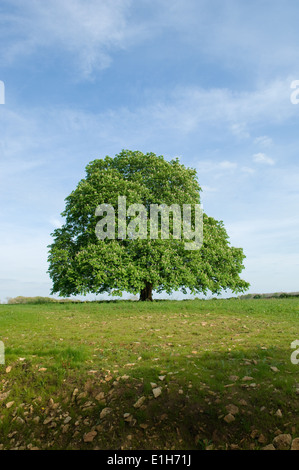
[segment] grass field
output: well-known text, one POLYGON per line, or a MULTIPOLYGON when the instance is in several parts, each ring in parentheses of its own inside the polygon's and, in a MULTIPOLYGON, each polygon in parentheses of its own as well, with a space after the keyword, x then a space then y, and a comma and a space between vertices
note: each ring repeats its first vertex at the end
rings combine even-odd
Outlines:
POLYGON ((0 365, 0 449, 165 449, 169 450, 200 449, 260 449, 271 443, 278 433, 288 433, 294 438, 299 437, 298 415, 299 393, 299 366, 291 362, 291 343, 298 338, 299 299, 159 301, 155 302, 112 302, 72 304, 20 305, 0 305, 0 340, 5 344, 5 365, 0 365))

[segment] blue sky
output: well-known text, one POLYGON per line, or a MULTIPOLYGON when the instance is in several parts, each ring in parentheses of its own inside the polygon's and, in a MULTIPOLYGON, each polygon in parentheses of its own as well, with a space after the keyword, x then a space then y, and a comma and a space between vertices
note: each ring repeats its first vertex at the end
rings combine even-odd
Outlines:
POLYGON ((0 0, 0 79, 5 85, 5 104, 0 104, 0 301, 17 296, 49 295, 51 283, 47 273, 47 246, 51 241, 50 233, 63 222, 60 215, 64 208, 64 199, 84 176, 86 164, 94 159, 116 154, 125 149, 153 152, 169 159, 178 156, 183 164, 197 169, 201 186, 204 211, 209 215, 224 222, 232 244, 243 248, 247 257, 242 277, 251 283, 250 292, 298 291, 299 252, 298 248, 299 166, 299 106, 290 102, 292 80, 299 80, 299 4, 294 0, 253 0, 249 2, 233 0, 54 0, 0 0))

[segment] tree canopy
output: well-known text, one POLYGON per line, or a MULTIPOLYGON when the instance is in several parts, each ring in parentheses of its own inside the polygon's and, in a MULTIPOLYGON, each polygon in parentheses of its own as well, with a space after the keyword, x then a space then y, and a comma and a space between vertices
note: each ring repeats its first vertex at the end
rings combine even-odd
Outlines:
MULTIPOLYGON (((100 219, 96 212, 97 207, 102 204, 109 204, 114 207, 118 216, 118 204, 120 196, 126 197, 126 208, 133 204, 143 204, 150 219, 150 206, 155 204, 168 206, 177 205, 181 208, 185 205, 200 205, 200 188, 195 169, 186 168, 177 158, 167 162, 163 156, 135 151, 124 150, 113 158, 107 156, 103 159, 96 159, 87 165, 85 178, 80 181, 74 191, 65 199, 66 205, 62 215, 66 222, 52 233, 54 241, 49 247, 49 273, 53 283, 52 293, 58 293, 62 296, 108 293, 119 296, 124 292, 135 294, 140 293, 140 300, 152 300, 152 291, 170 293, 178 290, 194 294, 211 292, 216 294, 228 289, 235 293, 245 291, 250 285, 238 276, 244 268, 243 263, 245 256, 241 248, 232 247, 223 223, 203 213, 203 243, 199 250, 186 250, 184 237, 176 240, 171 219, 169 239, 134 238, 129 232, 125 239, 117 238, 118 226, 116 221, 116 237, 112 238, 99 239, 96 233, 96 226, 100 219)), ((127 223, 133 222, 132 215, 126 214, 127 223)), ((194 227, 194 210, 192 221, 194 227)))

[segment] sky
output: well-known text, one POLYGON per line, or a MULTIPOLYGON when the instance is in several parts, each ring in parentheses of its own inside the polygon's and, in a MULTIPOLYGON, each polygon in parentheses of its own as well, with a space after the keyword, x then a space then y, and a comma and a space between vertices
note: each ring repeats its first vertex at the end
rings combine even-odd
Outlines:
POLYGON ((49 296, 52 284, 48 274, 48 248, 53 230, 63 223, 64 200, 85 175, 85 167, 92 159, 116 156, 123 148, 162 155, 168 160, 179 157, 181 163, 197 170, 204 212, 225 224, 232 246, 243 247, 246 257, 241 277, 251 284, 250 293, 287 292, 298 291, 299 252, 298 248, 299 220, 299 108, 291 85, 299 76, 299 3, 295 0, 253 0, 246 2, 234 0, 51 0, 0 0, 0 79, 5 89, 0 111, 0 302, 16 296, 49 296))

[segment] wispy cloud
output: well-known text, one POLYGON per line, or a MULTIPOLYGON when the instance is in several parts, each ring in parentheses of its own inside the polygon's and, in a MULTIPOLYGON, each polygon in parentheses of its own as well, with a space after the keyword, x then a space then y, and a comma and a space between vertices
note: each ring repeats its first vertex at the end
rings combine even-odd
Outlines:
POLYGON ((254 142, 255 144, 264 147, 271 147, 273 144, 272 138, 268 136, 260 136, 256 138, 255 137, 254 142))
POLYGON ((298 67, 299 52, 297 46, 297 33, 298 3, 291 1, 286 1, 283 6, 278 2, 272 2, 270 12, 268 3, 258 0, 253 0, 248 4, 242 3, 238 0, 229 0, 225 2, 221 0, 188 0, 178 0, 171 2, 171 7, 167 0, 153 0, 159 7, 160 14, 156 18, 156 29, 163 24, 175 31, 188 45, 198 51, 209 60, 220 61, 223 67, 230 70, 237 66, 245 67, 246 73, 252 76, 264 77, 268 75, 268 79, 282 69, 286 74, 298 67), (276 34, 278 26, 284 34, 276 34), (268 20, 273 17, 273 21, 268 20))
POLYGON ((112 60, 114 52, 138 44, 144 40, 161 41, 161 37, 165 32, 190 49, 196 57, 200 57, 207 61, 221 61, 221 67, 229 69, 241 63, 251 75, 256 75, 257 81, 260 73, 274 75, 276 70, 284 68, 286 74, 294 70, 294 64, 298 63, 297 28, 298 5, 289 1, 284 7, 272 5, 270 14, 279 16, 279 27, 284 27, 284 34, 276 35, 277 23, 269 21, 269 9, 259 1, 254 0, 248 5, 242 5, 236 0, 223 1, 193 0, 175 0, 170 3, 168 0, 140 0, 136 3, 131 0, 33 0, 24 3, 19 0, 2 0, 3 9, 0 20, 1 31, 0 35, 1 41, 5 46, 1 55, 2 63, 14 63, 19 59, 40 52, 57 56, 63 51, 74 61, 84 77, 90 77, 94 71, 108 67, 112 60), (258 11, 258 15, 253 15, 251 11, 258 11))
MULTIPOLYGON (((263 89, 246 92, 233 93, 225 89, 204 89, 199 87, 179 88, 167 91, 156 100, 149 94, 148 101, 130 108, 124 106, 99 112, 74 108, 55 107, 43 109, 33 107, 29 110, 0 108, 0 125, 4 132, 0 143, 1 195, 5 202, 8 193, 11 200, 18 200, 23 204, 26 198, 32 199, 39 189, 41 193, 36 198, 48 204, 48 197, 45 191, 49 191, 54 177, 56 188, 55 197, 59 192, 56 186, 67 179, 71 188, 72 174, 81 174, 85 165, 93 158, 100 157, 99 152, 114 154, 124 148, 128 148, 161 152, 167 146, 166 154, 179 151, 186 158, 186 146, 191 137, 199 148, 196 164, 201 173, 227 173, 239 170, 244 174, 253 174, 252 159, 255 163, 274 166, 274 159, 263 153, 255 153, 252 158, 243 148, 241 154, 231 156, 221 148, 221 143, 226 139, 231 150, 235 137, 231 130, 231 126, 240 122, 244 122, 252 134, 266 121, 269 125, 279 119, 281 125, 286 125, 298 110, 289 103, 286 81, 275 81, 263 89), (208 143, 214 148, 211 160, 200 148, 208 143), (215 151, 215 143, 220 148, 215 151)), ((265 142, 268 138, 257 135, 258 142, 265 142)), ((191 157, 195 159, 196 154, 193 150, 191 157)), ((215 186, 206 181, 206 186, 215 186)))
POLYGON ((222 163, 221 161, 219 165, 220 169, 228 170, 235 169, 237 166, 238 165, 234 162, 227 161, 223 161, 222 163))
POLYGON ((63 1, 57 0, 21 2, 15 0, 3 1, 9 5, 10 13, 1 16, 2 38, 6 44, 5 52, 2 52, 2 61, 8 63, 43 50, 56 49, 56 54, 62 50, 74 58, 82 74, 87 78, 96 69, 101 69, 107 67, 111 61, 110 52, 115 49, 124 48, 138 32, 138 24, 135 29, 128 26, 128 15, 132 0, 100 0, 73 0, 63 1))
POLYGON ((243 166, 242 168, 241 166, 241 171, 243 172, 251 175, 255 173, 255 170, 252 168, 247 166, 243 166))
POLYGON ((254 155, 253 154, 253 158, 254 162, 269 165, 274 165, 275 163, 275 161, 271 158, 266 155, 267 154, 262 153, 258 153, 254 155))

